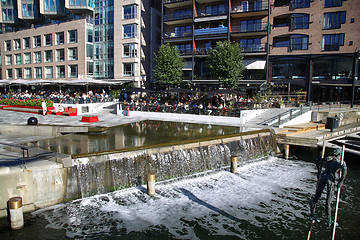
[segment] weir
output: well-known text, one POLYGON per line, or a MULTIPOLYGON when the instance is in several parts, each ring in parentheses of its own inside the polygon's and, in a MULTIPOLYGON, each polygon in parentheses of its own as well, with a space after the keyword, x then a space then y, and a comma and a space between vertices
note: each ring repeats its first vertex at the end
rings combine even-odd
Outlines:
POLYGON ((275 137, 270 130, 259 130, 200 140, 184 141, 179 143, 163 144, 152 146, 128 148, 120 150, 87 154, 72 155, 71 166, 65 167, 62 163, 54 164, 50 167, 36 167, 15 172, 11 171, 6 174, 0 174, 0 181, 5 182, 7 187, 1 189, 0 217, 6 216, 6 202, 12 196, 17 195, 23 198, 23 211, 32 211, 36 209, 57 204, 69 200, 86 197, 129 187, 146 184, 147 174, 152 173, 156 174, 156 181, 161 181, 210 170, 222 169, 231 165, 231 156, 237 156, 239 163, 271 154, 277 151, 275 137))

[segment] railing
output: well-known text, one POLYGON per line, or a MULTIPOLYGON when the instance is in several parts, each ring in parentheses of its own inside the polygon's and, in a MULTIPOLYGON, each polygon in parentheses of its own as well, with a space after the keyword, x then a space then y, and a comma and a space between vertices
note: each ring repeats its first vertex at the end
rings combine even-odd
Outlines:
POLYGON ((245 52, 266 52, 266 44, 251 44, 253 45, 249 45, 241 46, 241 47, 244 53, 245 52))
POLYGON ((241 33, 258 32, 262 32, 267 31, 267 23, 263 23, 261 24, 249 24, 242 26, 240 25, 236 26, 232 26, 230 32, 233 33, 241 33))
POLYGON ((210 11, 208 10, 198 10, 197 13, 196 17, 208 17, 215 16, 224 15, 228 13, 228 8, 225 8, 221 9, 215 9, 210 11))
POLYGON ((177 33, 173 32, 165 32, 164 34, 164 38, 183 38, 190 37, 192 36, 192 32, 181 32, 177 33))
POLYGON ((240 1, 240 5, 232 7, 231 13, 235 13, 242 12, 240 13, 250 12, 254 12, 258 11, 267 10, 268 8, 268 1, 257 1, 253 3, 249 3, 247 2, 243 4, 242 5, 240 1))
POLYGON ((261 123, 262 125, 271 126, 280 126, 280 125, 289 121, 298 116, 300 116, 305 113, 311 110, 312 109, 311 105, 310 107, 305 107, 301 106, 297 108, 293 108, 286 111, 273 117, 266 120, 261 123))
POLYGON ((192 0, 163 0, 164 5, 165 4, 169 4, 181 2, 192 2, 192 0))
POLYGON ((224 34, 228 32, 228 27, 218 27, 216 28, 212 28, 196 29, 194 30, 194 34, 195 36, 204 35, 211 35, 224 34))
POLYGON ((207 55, 212 48, 196 48, 195 51, 195 55, 207 55))
POLYGON ((175 13, 171 14, 167 14, 163 16, 164 21, 172 21, 176 20, 191 19, 193 15, 192 13, 184 14, 180 15, 178 14, 175 13))

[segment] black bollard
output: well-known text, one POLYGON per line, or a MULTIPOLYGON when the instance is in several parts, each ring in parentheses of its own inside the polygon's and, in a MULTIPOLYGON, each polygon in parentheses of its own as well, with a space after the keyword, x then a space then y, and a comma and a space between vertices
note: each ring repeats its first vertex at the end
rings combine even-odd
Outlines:
POLYGON ((27 125, 37 125, 38 123, 38 119, 34 117, 30 117, 27 121, 27 125))

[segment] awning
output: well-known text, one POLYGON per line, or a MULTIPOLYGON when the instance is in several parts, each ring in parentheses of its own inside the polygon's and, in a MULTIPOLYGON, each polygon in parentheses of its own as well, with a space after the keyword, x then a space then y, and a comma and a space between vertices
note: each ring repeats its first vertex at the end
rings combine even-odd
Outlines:
POLYGON ((187 70, 191 71, 193 69, 195 62, 194 62, 189 61, 185 62, 185 65, 182 70, 187 70))
POLYGON ((252 70, 259 69, 263 69, 261 70, 265 69, 266 64, 266 60, 258 59, 245 59, 244 58, 243 63, 246 69, 254 69, 252 70))

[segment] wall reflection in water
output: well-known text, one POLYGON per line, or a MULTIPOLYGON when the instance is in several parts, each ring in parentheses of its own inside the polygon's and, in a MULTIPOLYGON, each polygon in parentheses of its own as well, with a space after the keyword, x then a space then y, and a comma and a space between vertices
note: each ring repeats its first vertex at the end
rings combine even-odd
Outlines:
POLYGON ((169 143, 169 144, 181 141, 191 140, 233 134, 248 131, 257 130, 248 128, 238 127, 213 125, 157 121, 142 121, 139 122, 127 124, 110 128, 106 132, 83 134, 70 134, 55 138, 47 139, 30 143, 30 146, 36 146, 56 152, 73 155, 117 150, 125 148, 138 147, 169 143))

